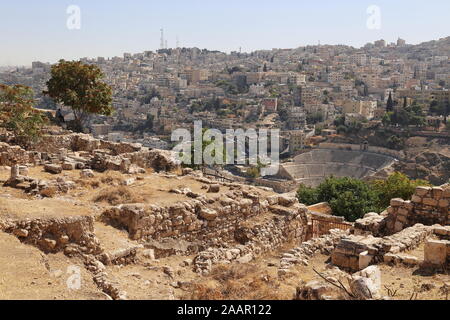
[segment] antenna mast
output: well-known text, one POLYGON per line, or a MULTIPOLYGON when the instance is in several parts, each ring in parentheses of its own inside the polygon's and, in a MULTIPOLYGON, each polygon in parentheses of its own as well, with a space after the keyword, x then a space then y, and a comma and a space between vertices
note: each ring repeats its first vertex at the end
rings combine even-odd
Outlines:
POLYGON ((165 44, 164 37, 164 29, 160 29, 161 34, 160 45, 160 49, 164 49, 165 44))

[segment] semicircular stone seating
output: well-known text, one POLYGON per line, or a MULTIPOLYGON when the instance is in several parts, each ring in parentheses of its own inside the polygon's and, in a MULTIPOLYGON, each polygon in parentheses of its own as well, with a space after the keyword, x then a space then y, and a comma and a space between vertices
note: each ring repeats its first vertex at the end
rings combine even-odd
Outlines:
POLYGON ((281 165, 291 179, 306 185, 314 187, 318 185, 329 176, 342 177, 351 177, 360 179, 374 174, 378 171, 391 164, 395 159, 389 156, 370 152, 357 151, 318 149, 300 155, 294 158, 294 162, 281 165))

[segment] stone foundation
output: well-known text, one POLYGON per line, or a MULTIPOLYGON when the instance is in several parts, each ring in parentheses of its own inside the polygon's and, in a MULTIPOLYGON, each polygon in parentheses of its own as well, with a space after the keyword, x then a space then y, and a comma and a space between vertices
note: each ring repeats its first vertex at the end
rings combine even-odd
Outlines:
POLYGON ((95 236, 93 225, 94 221, 93 217, 84 216, 78 217, 54 218, 43 219, 45 218, 23 220, 19 221, 6 221, 0 224, 0 230, 14 235, 19 238, 22 242, 35 246, 47 253, 54 253, 62 251, 69 255, 80 253, 87 254, 97 254, 102 251, 98 240, 95 236))
POLYGON ((435 232, 433 227, 418 224, 413 227, 405 229, 400 232, 388 237, 378 238, 371 236, 357 236, 353 235, 346 238, 342 239, 333 252, 332 257, 332 263, 341 268, 347 270, 356 271, 361 270, 372 264, 383 262, 390 263, 396 261, 396 256, 402 252, 415 249, 435 232))

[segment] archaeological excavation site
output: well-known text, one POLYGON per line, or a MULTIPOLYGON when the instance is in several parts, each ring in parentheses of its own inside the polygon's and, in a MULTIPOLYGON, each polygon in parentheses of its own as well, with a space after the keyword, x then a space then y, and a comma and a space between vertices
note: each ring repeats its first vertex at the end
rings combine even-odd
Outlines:
MULTIPOLYGON (((372 212, 352 223, 333 215, 327 203, 306 206, 298 201, 295 192, 280 194, 269 188, 227 181, 180 165, 170 152, 146 148, 136 144, 109 142, 95 139, 89 135, 49 129, 38 144, 28 151, 14 144, 10 134, 1 135, 0 151, 1 179, 0 213, 0 299, 43 300, 302 300, 448 300, 450 285, 449 269, 450 265, 450 185, 417 187, 411 200, 392 199, 388 208, 379 214, 372 212)), ((371 158, 367 155, 368 167, 379 167, 390 161, 388 157, 371 158)), ((323 164, 332 160, 333 152, 323 152, 323 164)), ((303 168, 296 166, 297 174, 303 168)))

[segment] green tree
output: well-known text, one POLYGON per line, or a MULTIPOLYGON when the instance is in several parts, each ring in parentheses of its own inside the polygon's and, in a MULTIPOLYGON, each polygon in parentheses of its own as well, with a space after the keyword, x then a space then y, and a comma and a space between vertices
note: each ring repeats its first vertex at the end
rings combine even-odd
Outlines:
POLYGON ((394 109, 394 104, 392 96, 392 94, 390 91, 389 96, 387 102, 386 108, 387 112, 392 112, 394 109))
POLYGON ((308 205, 311 205, 319 203, 319 194, 317 188, 312 188, 301 184, 297 192, 297 197, 301 203, 308 205))
POLYGON ((16 142, 24 147, 27 147, 38 141, 41 135, 43 126, 44 126, 47 120, 41 111, 33 108, 34 101, 32 88, 20 85, 9 86, 0 84, 0 126, 12 131, 14 133, 16 142))
POLYGON ((101 80, 105 77, 98 66, 85 64, 79 61, 68 61, 62 60, 51 68, 51 78, 47 83, 47 90, 43 93, 49 96, 57 102, 72 108, 78 129, 82 130, 90 114, 98 114, 110 116, 113 112, 112 103, 112 90, 110 86, 101 80))
POLYGON ((431 186, 427 181, 421 180, 411 180, 405 175, 399 172, 395 172, 395 173, 391 175, 385 180, 374 180, 371 184, 378 197, 377 206, 379 211, 386 209, 390 204, 390 200, 396 198, 401 198, 405 200, 410 200, 415 191, 418 186, 431 186))
POLYGON ((368 184, 358 179, 346 177, 342 178, 329 177, 316 188, 309 188, 301 186, 297 194, 299 201, 309 205, 321 202, 328 202, 333 211, 333 215, 345 217, 347 221, 353 222, 362 217, 368 212, 375 211, 377 200, 377 195, 368 184))

